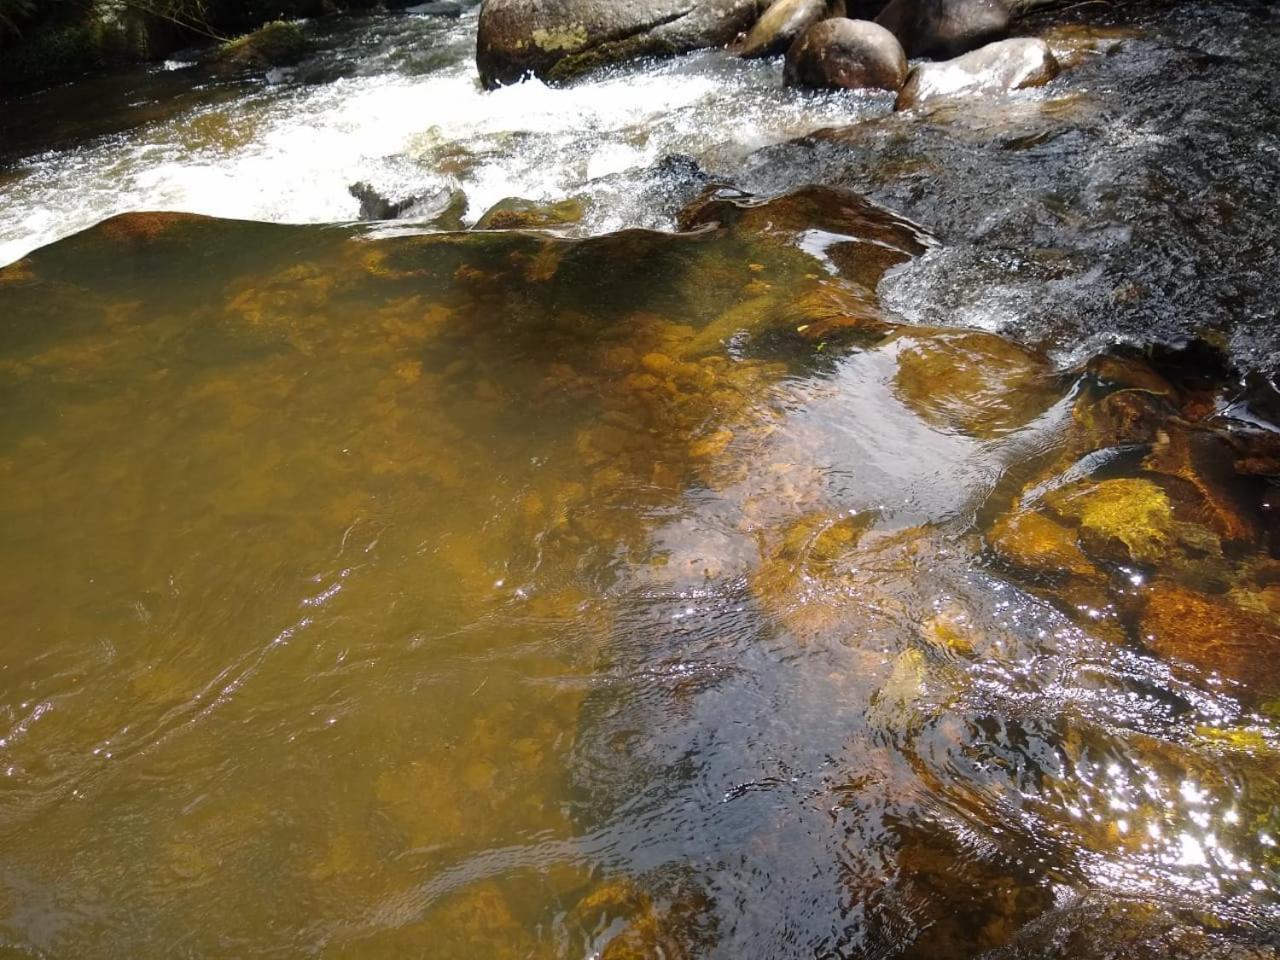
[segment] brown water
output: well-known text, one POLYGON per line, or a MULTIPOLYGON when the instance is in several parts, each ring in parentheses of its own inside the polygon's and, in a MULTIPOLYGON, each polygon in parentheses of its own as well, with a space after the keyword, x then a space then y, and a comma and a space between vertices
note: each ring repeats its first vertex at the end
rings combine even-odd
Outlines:
POLYGON ((782 200, 712 199, 682 216, 689 233, 629 232, 580 241, 506 232, 370 240, 350 228, 286 227, 165 215, 119 217, 0 270, 0 941, 13 956, 566 958, 1116 956, 1274 956, 1280 889, 1280 679, 1265 664, 1280 621, 1272 491, 1261 478, 1277 460, 1266 392, 1249 392, 1175 353, 1109 356, 1069 371, 992 334, 896 325, 877 305, 876 282, 933 242, 923 230, 849 194, 816 189, 782 200))

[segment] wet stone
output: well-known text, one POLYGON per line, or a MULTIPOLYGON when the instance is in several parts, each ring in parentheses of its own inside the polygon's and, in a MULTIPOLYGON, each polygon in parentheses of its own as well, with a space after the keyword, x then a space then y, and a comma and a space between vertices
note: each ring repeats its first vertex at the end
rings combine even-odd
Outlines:
POLYGON ((1226 597, 1208 595, 1169 583, 1158 583, 1147 593, 1140 627, 1143 642, 1159 655, 1173 661, 1189 664, 1206 674, 1217 673, 1243 684, 1253 696, 1263 698, 1280 694, 1280 622, 1274 614, 1246 610, 1226 597))
POLYGON ((1008 513, 995 524, 988 536, 992 548, 1000 559, 1027 572, 1053 578, 1070 575, 1091 579, 1102 578, 1101 574, 1080 549, 1075 530, 1039 513, 1028 509, 1008 513))
POLYGON ((1001 338, 983 333, 920 333, 905 330, 900 334, 897 372, 894 381, 896 395, 917 414, 933 425, 984 439, 997 437, 1020 427, 1041 414, 1062 395, 1051 367, 1043 357, 1001 338))
POLYGON ((516 229, 547 230, 571 226, 581 221, 586 211, 582 201, 572 198, 550 203, 540 203, 520 198, 508 198, 498 202, 484 213, 475 223, 474 230, 512 230, 516 229))
POLYGON ((958 98, 990 97, 1022 89, 1042 86, 1050 82, 1059 73, 1059 65, 1045 41, 1029 38, 1015 38, 992 43, 951 60, 935 63, 923 62, 914 67, 895 101, 895 110, 904 110, 927 105, 938 100, 958 98))

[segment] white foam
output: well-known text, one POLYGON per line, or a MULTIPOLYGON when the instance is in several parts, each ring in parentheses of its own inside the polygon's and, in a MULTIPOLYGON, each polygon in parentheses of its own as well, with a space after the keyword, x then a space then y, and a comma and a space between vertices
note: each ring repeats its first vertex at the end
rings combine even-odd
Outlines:
POLYGON ((320 83, 259 87, 232 104, 219 103, 64 152, 49 153, 26 163, 28 174, 0 190, 7 216, 0 225, 0 263, 7 263, 44 244, 124 211, 161 209, 276 222, 315 223, 354 220, 359 208, 347 188, 362 179, 393 195, 429 192, 444 186, 465 190, 471 219, 508 195, 549 201, 575 195, 598 199, 590 229, 659 225, 658 216, 618 186, 617 178, 640 173, 669 153, 691 154, 718 169, 758 147, 849 119, 866 104, 850 96, 802 94, 781 88, 778 63, 744 63, 714 52, 628 69, 565 87, 549 87, 535 80, 491 92, 481 91, 470 56, 460 54, 451 62, 425 75, 408 75, 391 62, 382 71, 320 83), (203 123, 251 133, 229 145, 198 133, 203 123))

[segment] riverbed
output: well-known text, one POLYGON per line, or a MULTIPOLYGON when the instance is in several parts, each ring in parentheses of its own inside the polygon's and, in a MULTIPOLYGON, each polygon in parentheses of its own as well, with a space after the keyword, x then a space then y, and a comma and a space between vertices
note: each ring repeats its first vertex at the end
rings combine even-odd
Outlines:
POLYGON ((1280 397, 1276 390, 1280 23, 1270 5, 1224 2, 1046 16, 1030 23, 1074 60, 1050 86, 995 101, 894 114, 890 97, 786 91, 778 61, 742 63, 717 50, 617 68, 558 89, 535 82, 482 94, 471 61, 475 14, 319 20, 308 60, 264 77, 220 75, 200 54, 38 93, 7 105, 0 153, 0 513, 0 948, 39 957, 862 958, 1274 957, 1280 925, 1280 397), (465 196, 458 222, 360 220, 357 181, 389 197, 465 196), (468 230, 504 198, 574 203, 582 217, 540 230, 468 230))

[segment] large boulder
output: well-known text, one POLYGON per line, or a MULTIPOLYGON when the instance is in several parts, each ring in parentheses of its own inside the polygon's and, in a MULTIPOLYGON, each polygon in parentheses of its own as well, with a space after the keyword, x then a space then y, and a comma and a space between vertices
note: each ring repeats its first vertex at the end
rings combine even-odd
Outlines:
POLYGON ((1007 35, 1010 17, 1009 11, 1001 0, 892 0, 874 21, 889 30, 898 38, 909 57, 949 58, 958 56, 1007 35))
POLYGON ((302 26, 295 22, 273 21, 248 34, 226 43, 219 48, 215 57, 215 63, 221 69, 263 70, 296 64, 307 54, 308 41, 302 26))
POLYGON ((518 81, 531 74, 549 81, 563 80, 593 68, 642 56, 671 55, 694 49, 728 44, 753 25, 763 5, 762 0, 541 0, 483 0, 480 13, 477 40, 477 64, 482 84, 487 88, 518 81))
POLYGON ((834 18, 813 25, 787 50, 784 74, 784 83, 818 88, 877 89, 896 91, 901 88, 907 77, 907 59, 902 47, 892 33, 873 22, 834 18))
POLYGON ((739 51, 739 55, 745 58, 765 57, 785 53, 800 35, 812 25, 823 20, 846 15, 846 6, 844 0, 775 0, 753 27, 739 51))
POLYGON ((898 111, 934 100, 958 97, 987 96, 1023 88, 1045 85, 1059 73, 1059 64, 1044 40, 1029 38, 1015 38, 995 42, 948 61, 919 63, 911 72, 894 106, 898 111))

